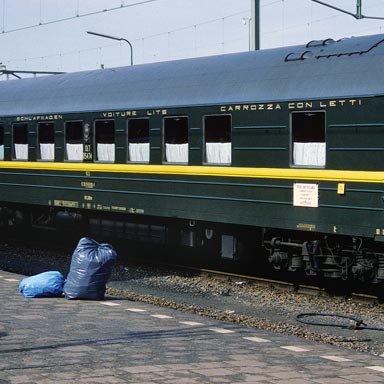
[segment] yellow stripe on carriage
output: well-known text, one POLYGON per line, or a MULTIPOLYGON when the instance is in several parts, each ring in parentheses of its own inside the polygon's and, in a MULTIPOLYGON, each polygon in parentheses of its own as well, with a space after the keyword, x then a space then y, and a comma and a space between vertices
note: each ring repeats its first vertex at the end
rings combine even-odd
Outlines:
POLYGON ((311 169, 285 168, 262 168, 218 166, 207 166, 162 165, 140 164, 122 164, 100 163, 46 162, 0 161, 0 169, 11 169, 23 171, 60 171, 83 172, 90 173, 94 172, 101 173, 124 173, 170 175, 201 176, 220 177, 250 178, 269 179, 282 179, 348 182, 375 183, 380 183, 384 182, 384 171, 361 171, 339 170, 311 169))

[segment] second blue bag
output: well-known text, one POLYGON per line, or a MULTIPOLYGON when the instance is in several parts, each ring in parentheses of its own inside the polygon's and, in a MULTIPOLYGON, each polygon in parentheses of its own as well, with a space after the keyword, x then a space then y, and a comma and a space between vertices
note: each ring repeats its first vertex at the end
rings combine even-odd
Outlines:
POLYGON ((50 297, 61 296, 63 292, 64 278, 60 272, 56 271, 48 271, 33 276, 27 277, 22 280, 19 285, 19 291, 23 296, 28 298, 45 297, 50 297))

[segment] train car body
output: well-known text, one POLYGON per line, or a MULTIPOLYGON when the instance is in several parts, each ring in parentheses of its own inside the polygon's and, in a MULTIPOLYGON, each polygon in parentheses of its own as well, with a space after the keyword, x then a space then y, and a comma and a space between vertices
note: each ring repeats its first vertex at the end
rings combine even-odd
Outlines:
POLYGON ((117 236, 163 244, 173 242, 192 247, 205 247, 215 240, 223 258, 235 258, 240 255, 243 242, 260 241, 268 251, 268 259, 276 269, 305 270, 307 274, 376 282, 384 281, 384 193, 383 189, 384 131, 384 34, 339 40, 312 41, 308 45, 226 55, 1 82, 0 87, 0 214, 3 225, 26 220, 35 225, 53 225, 82 218, 96 231, 109 230, 117 236))

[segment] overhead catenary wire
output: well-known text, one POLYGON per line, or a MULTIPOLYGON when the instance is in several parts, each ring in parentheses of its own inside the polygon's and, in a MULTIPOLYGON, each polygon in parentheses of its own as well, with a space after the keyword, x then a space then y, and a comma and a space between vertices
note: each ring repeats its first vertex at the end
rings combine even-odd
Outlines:
POLYGON ((354 13, 328 3, 318 0, 311 0, 314 2, 319 4, 330 8, 339 12, 341 12, 349 15, 353 17, 358 20, 365 19, 372 19, 383 20, 384 18, 384 17, 378 16, 367 16, 363 14, 362 13, 362 0, 356 0, 356 12, 354 13))
MULTIPOLYGON (((206 25, 227 19, 242 15, 249 11, 244 10, 221 17, 208 20, 195 24, 189 25, 182 27, 166 31, 167 32, 161 32, 154 34, 147 35, 141 38, 133 39, 130 41, 134 42, 132 43, 147 40, 163 36, 168 36, 175 33, 187 30, 193 28, 194 30, 198 27, 206 25)), ((111 44, 107 44, 94 48, 90 48, 57 53, 49 55, 41 55, 33 57, 28 57, 16 60, 12 60, 13 63, 18 61, 22 62, 39 59, 46 59, 54 57, 60 57, 68 55, 79 54, 92 51, 99 50, 104 48, 117 46, 122 43, 115 43, 111 44)))
MULTIPOLYGON (((118 10, 148 3, 160 1, 161 0, 143 0, 135 3, 129 4, 124 4, 123 0, 121 1, 121 5, 115 7, 102 9, 102 10, 80 14, 79 7, 79 0, 77 0, 76 11, 76 15, 65 18, 57 19, 47 22, 42 22, 42 4, 40 0, 39 8, 39 23, 12 29, 8 30, 5 30, 6 0, 3 0, 3 10, 2 21, 3 27, 1 33, 3 34, 15 32, 33 28, 37 28, 46 25, 58 23, 75 19, 83 17, 86 17, 104 13, 118 10)), ((261 5, 262 8, 284 1, 285 0, 274 0, 272 1, 261 5)), ((190 28, 190 26, 179 29, 182 30, 188 28, 190 28)), ((209 23, 213 21, 208 21, 209 23)), ((202 23, 198 25, 205 24, 202 23)), ((179 31, 178 29, 174 31, 179 31)))
POLYGON ((76 15, 50 21, 44 22, 41 19, 41 7, 40 10, 40 21, 38 24, 34 24, 13 29, 5 30, 5 0, 3 0, 3 28, 0 34, 5 34, 10 33, 17 32, 30 29, 48 25, 54 24, 71 20, 95 15, 114 11, 122 9, 154 2, 161 1, 159 0, 144 0, 140 1, 130 4, 125 4, 121 3, 121 5, 115 7, 109 8, 105 8, 101 10, 85 13, 80 15, 78 7, 76 15))
MULTIPOLYGON (((206 48, 212 46, 217 47, 220 43, 220 53, 225 53, 224 45, 230 47, 232 42, 237 41, 243 41, 238 38, 230 40, 221 33, 222 37, 221 41, 213 44, 204 44, 204 46, 198 44, 197 29, 201 26, 218 22, 222 23, 231 17, 236 18, 240 15, 249 15, 250 10, 248 9, 225 16, 202 21, 198 23, 194 23, 162 32, 151 34, 130 40, 135 43, 140 42, 142 53, 138 55, 142 58, 142 63, 146 62, 145 56, 144 45, 149 39, 158 38, 162 36, 167 36, 168 51, 168 59, 184 57, 180 54, 180 49, 176 51, 173 45, 171 46, 170 40, 173 35, 190 29, 194 31, 193 35, 194 39, 193 48, 195 56, 200 54, 206 48), (173 51, 178 53, 177 57, 171 50, 173 47, 173 51)), ((106 9, 100 9, 97 11, 80 14, 80 0, 76 2, 76 9, 73 9, 73 16, 44 22, 44 13, 42 9, 44 2, 40 0, 40 14, 39 23, 9 30, 5 30, 6 22, 6 0, 3 0, 3 19, 2 34, 0 30, 0 35, 9 33, 20 30, 24 30, 34 28, 49 24, 53 24, 71 20, 81 17, 91 16, 108 12, 122 10, 125 8, 143 4, 155 2, 161 0, 137 0, 131 4, 125 4, 127 1, 121 0, 120 5, 106 9)), ((78 67, 82 70, 81 65, 80 57, 93 51, 97 51, 101 52, 105 49, 109 49, 113 47, 121 46, 121 43, 117 44, 104 44, 94 48, 82 48, 74 50, 63 51, 46 55, 40 55, 32 57, 22 57, 2 61, 8 66, 13 66, 31 61, 41 60, 41 66, 44 66, 44 60, 57 57, 60 64, 49 64, 49 66, 61 71, 73 71, 70 69, 63 67, 63 58, 72 55, 79 59, 79 63, 78 67)), ((265 0, 261 2, 261 8, 265 8, 272 7, 280 3, 283 8, 287 5, 285 0, 265 0)), ((311 18, 310 29, 315 24, 319 24, 326 20, 332 20, 341 16, 334 14, 331 16, 314 19, 311 14, 311 18)), ((286 25, 283 18, 283 31, 291 31, 300 30, 304 24, 301 23, 286 25)), ((275 34, 281 32, 281 29, 273 29, 263 31, 264 36, 268 36, 272 39, 275 34)), ((372 30, 372 26, 363 30, 365 31, 372 30)), ((309 0, 311 10, 314 3, 309 0)), ((47 65, 42 69, 49 69, 47 65)), ((380 0, 380 5, 384 0, 380 0)), ((157 56, 152 54, 152 58, 157 56)), ((382 28, 380 25, 380 34, 382 28)))
MULTIPOLYGON (((113 11, 120 10, 125 8, 152 2, 161 1, 159 0, 144 0, 131 4, 124 4, 123 0, 121 1, 121 5, 112 8, 80 14, 79 9, 79 0, 77 2, 76 15, 65 18, 57 19, 47 22, 43 22, 42 17, 42 4, 40 0, 40 16, 39 23, 12 29, 5 30, 6 0, 3 0, 3 11, 2 30, 0 34, 4 34, 36 28, 47 25, 68 21, 82 17, 86 17, 113 11)), ((204 21, 199 23, 178 28, 164 32, 149 35, 139 39, 131 40, 134 42, 141 41, 175 33, 194 28, 224 20, 225 19, 234 17, 250 12, 249 11, 241 11, 225 16, 204 21)), ((57 54, 25 58, 17 60, 11 60, 14 61, 25 61, 39 59, 45 59, 57 56, 61 57, 67 55, 76 54, 80 54, 83 52, 87 52, 107 47, 115 46, 118 44, 109 44, 102 47, 79 50, 57 53, 57 54)), ((261 4, 261 9, 278 3, 284 2, 284 0, 270 0, 272 1, 261 4)))

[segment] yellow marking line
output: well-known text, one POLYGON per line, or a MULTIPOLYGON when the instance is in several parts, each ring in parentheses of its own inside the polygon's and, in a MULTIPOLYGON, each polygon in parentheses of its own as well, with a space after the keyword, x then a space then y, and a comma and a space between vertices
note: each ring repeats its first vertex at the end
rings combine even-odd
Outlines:
POLYGON ((350 359, 338 356, 330 355, 323 355, 325 356, 320 356, 321 358, 329 360, 336 362, 348 362, 353 361, 350 359))
POLYGON ((192 321, 179 321, 180 324, 191 326, 202 326, 205 324, 201 323, 192 321))
POLYGON ((121 304, 110 302, 103 302, 99 304, 112 307, 115 306, 120 306, 121 304))
POLYGON ((126 311, 129 311, 137 313, 147 312, 148 311, 144 309, 134 308, 127 308, 126 311))
POLYGON ((208 330, 215 332, 215 333, 226 334, 234 333, 236 332, 228 329, 220 328, 211 328, 208 330))
POLYGON ((271 341, 269 340, 257 337, 243 337, 243 339, 258 343, 270 343, 271 341))
POLYGON ((303 348, 295 346, 281 346, 280 348, 295 352, 305 352, 310 350, 303 348))
POLYGON ((365 367, 365 368, 380 372, 384 373, 384 367, 382 366, 369 366, 365 367))

